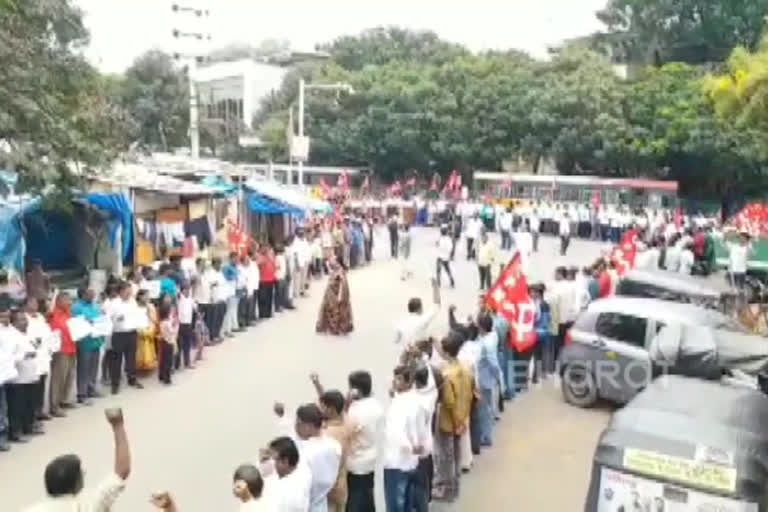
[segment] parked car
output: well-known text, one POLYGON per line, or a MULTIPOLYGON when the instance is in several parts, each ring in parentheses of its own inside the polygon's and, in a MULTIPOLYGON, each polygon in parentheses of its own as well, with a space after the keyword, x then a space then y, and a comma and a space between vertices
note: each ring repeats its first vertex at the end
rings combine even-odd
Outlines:
POLYGON ((628 272, 619 282, 616 289, 616 295, 632 297, 653 298, 677 302, 696 304, 726 313, 733 307, 735 295, 734 291, 724 283, 717 282, 698 277, 662 270, 639 270, 635 269, 628 272))
POLYGON ((693 326, 745 334, 745 328, 731 318, 717 311, 690 304, 645 298, 613 297, 594 301, 577 319, 566 335, 565 344, 559 355, 559 365, 564 398, 569 403, 583 407, 590 407, 600 398, 619 403, 626 403, 647 385, 654 376, 655 368, 648 351, 656 334, 668 325, 693 326))

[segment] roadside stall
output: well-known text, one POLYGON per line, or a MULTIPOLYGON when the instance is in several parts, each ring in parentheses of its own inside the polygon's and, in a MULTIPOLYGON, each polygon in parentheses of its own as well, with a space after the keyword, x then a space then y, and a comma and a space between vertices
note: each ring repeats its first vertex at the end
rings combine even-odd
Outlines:
POLYGON ((765 429, 768 419, 768 397, 756 390, 717 382, 677 376, 666 376, 657 379, 622 409, 616 412, 598 441, 584 511, 589 512, 709 512, 765 512, 768 508, 768 434, 765 429))

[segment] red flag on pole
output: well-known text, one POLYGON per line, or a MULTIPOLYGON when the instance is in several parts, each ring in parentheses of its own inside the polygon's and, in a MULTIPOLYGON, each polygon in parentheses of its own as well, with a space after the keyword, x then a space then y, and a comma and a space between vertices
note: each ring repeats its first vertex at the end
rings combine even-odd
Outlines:
POLYGON ((449 176, 445 184, 444 188, 444 192, 451 192, 456 190, 456 186, 458 182, 459 178, 457 171, 453 170, 449 176))
POLYGON ((681 207, 682 206, 678 205, 674 216, 674 223, 677 229, 681 229, 682 225, 682 216, 681 207))
POLYGON ((593 193, 592 200, 592 204, 594 208, 599 208, 599 207, 601 203, 601 199, 600 192, 598 191, 594 191, 593 193))
POLYGON ((369 180, 369 176, 366 176, 361 186, 361 192, 365 193, 366 192, 369 190, 370 184, 369 180))
POLYGON ((331 190, 324 178, 320 178, 319 183, 319 184, 323 197, 328 198, 331 194, 331 190))
POLYGON ((527 282, 522 270, 520 253, 518 252, 505 268, 494 285, 489 290, 485 298, 486 303, 505 317, 510 325, 508 344, 519 352, 523 352, 533 347, 536 341, 536 333, 534 328, 535 312, 535 306, 529 295, 527 282))
POLYGON ((345 191, 348 190, 348 177, 347 172, 345 169, 339 176, 337 182, 337 189, 338 187, 341 191, 345 191))
POLYGON ((637 250, 637 229, 631 229, 626 231, 623 235, 619 245, 613 248, 611 254, 611 258, 615 265, 619 275, 623 275, 634 267, 637 250))

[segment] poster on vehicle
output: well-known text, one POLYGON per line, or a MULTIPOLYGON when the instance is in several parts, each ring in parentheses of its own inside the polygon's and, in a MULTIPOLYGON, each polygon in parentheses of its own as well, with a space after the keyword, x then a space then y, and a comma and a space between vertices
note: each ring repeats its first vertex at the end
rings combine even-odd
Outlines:
POLYGON ((668 484, 639 477, 607 468, 602 468, 597 512, 758 512, 757 503, 749 503, 707 494, 676 485, 668 484))

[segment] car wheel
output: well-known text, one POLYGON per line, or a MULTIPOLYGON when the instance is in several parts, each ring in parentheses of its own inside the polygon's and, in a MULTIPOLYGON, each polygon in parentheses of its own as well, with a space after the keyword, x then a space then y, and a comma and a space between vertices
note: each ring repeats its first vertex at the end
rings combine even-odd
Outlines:
POLYGON ((562 390, 563 396, 566 402, 572 405, 584 408, 592 407, 596 402, 598 397, 597 386, 593 375, 584 364, 572 363, 564 368, 561 381, 562 390))

